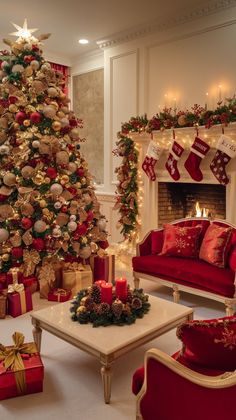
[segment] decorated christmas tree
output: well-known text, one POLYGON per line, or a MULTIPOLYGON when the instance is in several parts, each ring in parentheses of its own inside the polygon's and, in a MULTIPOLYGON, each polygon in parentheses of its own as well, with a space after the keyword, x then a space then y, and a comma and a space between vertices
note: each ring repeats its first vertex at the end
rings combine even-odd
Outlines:
POLYGON ((64 259, 71 256, 78 260, 90 257, 91 253, 96 254, 99 249, 107 247, 106 219, 101 215, 87 163, 80 153, 80 129, 82 123, 69 108, 69 100, 62 89, 64 82, 62 74, 53 70, 49 62, 44 59, 42 53, 42 40, 47 39, 50 34, 40 35, 37 40, 32 34, 37 30, 27 28, 26 20, 22 28, 16 25, 17 32, 10 35, 17 35, 17 41, 3 40, 12 50, 2 52, 0 56, 0 260, 1 270, 5 272, 16 266, 23 267, 25 276, 33 274, 45 257, 54 256, 64 259))

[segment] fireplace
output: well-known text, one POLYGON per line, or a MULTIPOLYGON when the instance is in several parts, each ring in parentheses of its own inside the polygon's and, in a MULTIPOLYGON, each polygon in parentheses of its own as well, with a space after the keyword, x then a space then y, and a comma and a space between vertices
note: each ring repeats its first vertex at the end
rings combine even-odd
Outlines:
POLYGON ((208 184, 185 183, 167 182, 158 182, 158 227, 162 227, 164 224, 180 218, 195 216, 204 216, 215 219, 217 218, 222 219, 226 219, 226 187, 222 185, 208 184))

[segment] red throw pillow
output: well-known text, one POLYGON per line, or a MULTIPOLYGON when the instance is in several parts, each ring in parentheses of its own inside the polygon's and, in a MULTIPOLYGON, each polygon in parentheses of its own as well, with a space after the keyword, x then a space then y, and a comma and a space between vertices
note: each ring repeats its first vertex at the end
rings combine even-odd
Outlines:
POLYGON ((189 227, 183 227, 166 224, 164 227, 164 242, 161 253, 159 255, 169 256, 188 257, 197 257, 199 250, 199 239, 201 231, 201 226, 189 227))
POLYGON ((229 227, 223 227, 212 223, 208 228, 205 234, 201 245, 199 254, 199 258, 211 264, 221 268, 225 267, 227 260, 228 253, 230 248, 230 241, 233 228, 229 227))
POLYGON ((183 345, 181 353, 181 357, 185 358, 187 362, 190 362, 202 366, 215 369, 230 370, 236 370, 236 316, 200 321, 192 321, 186 322, 180 325, 177 330, 177 337, 182 341, 183 345))

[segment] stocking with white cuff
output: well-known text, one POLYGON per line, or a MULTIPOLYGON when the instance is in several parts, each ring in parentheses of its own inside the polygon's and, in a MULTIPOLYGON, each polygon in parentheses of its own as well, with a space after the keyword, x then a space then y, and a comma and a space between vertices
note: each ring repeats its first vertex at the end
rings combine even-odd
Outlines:
POLYGON ((184 165, 186 169, 192 178, 194 180, 198 182, 202 181, 203 177, 203 175, 200 169, 200 165, 202 160, 210 149, 210 146, 198 137, 196 137, 190 149, 190 153, 184 165))
POLYGON ((225 136, 227 135, 221 135, 221 136, 217 144, 217 150, 213 159, 210 165, 210 168, 212 172, 220 184, 227 185, 229 181, 225 168, 229 161, 236 156, 236 142, 231 139, 232 138, 225 136))
POLYGON ((152 140, 151 140, 148 147, 147 153, 143 162, 142 167, 142 168, 147 175, 150 179, 151 181, 155 181, 156 179, 155 168, 154 168, 156 163, 159 159, 162 153, 163 149, 159 146, 152 140))

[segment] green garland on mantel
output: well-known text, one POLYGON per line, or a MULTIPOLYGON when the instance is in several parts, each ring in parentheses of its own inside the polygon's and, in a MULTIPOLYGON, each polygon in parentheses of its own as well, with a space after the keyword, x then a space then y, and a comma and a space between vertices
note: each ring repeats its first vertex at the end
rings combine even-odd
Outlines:
POLYGON ((137 289, 131 290, 128 285, 127 301, 123 304, 115 295, 115 291, 113 294, 113 300, 111 305, 101 301, 101 296, 100 287, 94 284, 92 287, 80 291, 72 302, 72 306, 70 309, 72 321, 78 322, 82 324, 92 323, 93 327, 113 325, 120 326, 134 324, 137 318, 141 318, 150 310, 150 304, 148 301, 149 296, 143 293, 143 289, 137 289))
POLYGON ((218 102, 216 110, 208 110, 196 104, 189 110, 183 111, 178 111, 175 109, 165 107, 162 112, 156 114, 149 120, 146 114, 142 116, 132 117, 127 123, 122 123, 121 130, 118 134, 117 148, 113 151, 114 155, 122 157, 122 162, 116 169, 118 182, 116 190, 116 201, 115 208, 120 212, 120 217, 118 222, 122 233, 125 239, 132 240, 137 232, 139 224, 138 219, 138 151, 131 137, 132 133, 139 133, 144 132, 151 133, 154 131, 161 131, 167 129, 175 129, 179 128, 205 126, 208 130, 213 126, 218 125, 227 126, 229 123, 236 122, 236 98, 235 95, 231 98, 225 98, 225 101, 218 102))

